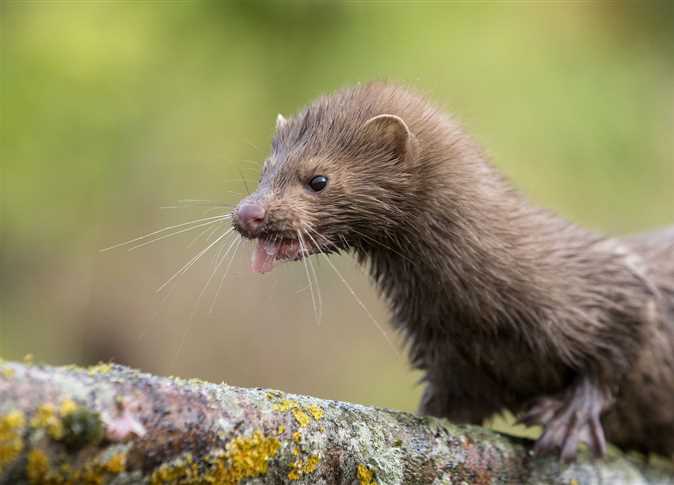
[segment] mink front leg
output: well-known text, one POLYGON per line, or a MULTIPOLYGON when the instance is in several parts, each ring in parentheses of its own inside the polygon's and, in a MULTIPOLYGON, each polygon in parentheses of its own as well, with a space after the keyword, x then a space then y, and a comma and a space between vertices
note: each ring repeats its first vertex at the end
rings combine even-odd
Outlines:
POLYGON ((463 387, 457 387, 456 381, 447 380, 443 381, 437 381, 429 380, 427 375, 424 390, 418 410, 418 414, 426 416, 445 418, 455 423, 459 423, 481 425, 488 418, 500 410, 502 405, 490 399, 490 394, 485 391, 485 387, 477 376, 473 388, 463 387), (466 392, 467 388, 477 392, 466 392))
POLYGON ((485 412, 479 408, 460 400, 453 400, 444 387, 428 382, 424 390, 418 410, 418 415, 446 418, 455 423, 481 424, 485 416, 485 412))
POLYGON ((536 400, 526 413, 520 417, 520 421, 528 426, 539 425, 544 428, 534 447, 536 453, 544 454, 560 450, 562 461, 569 462, 575 459, 578 444, 582 442, 586 443, 597 457, 602 457, 606 451, 606 442, 600 418, 602 413, 612 402, 611 393, 592 376, 579 376, 570 388, 556 396, 550 397, 544 397, 536 400))

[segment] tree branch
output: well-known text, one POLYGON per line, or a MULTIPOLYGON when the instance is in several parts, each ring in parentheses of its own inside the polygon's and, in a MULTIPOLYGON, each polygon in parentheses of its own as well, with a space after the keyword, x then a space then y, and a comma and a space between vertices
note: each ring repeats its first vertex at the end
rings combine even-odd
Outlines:
POLYGON ((478 427, 452 425, 442 420, 422 418, 405 413, 260 389, 245 389, 196 381, 152 376, 122 366, 103 364, 88 369, 0 363, 0 484, 31 483, 115 483, 205 483, 234 484, 255 477, 255 483, 395 484, 524 483, 576 484, 607 483, 674 484, 674 474, 665 467, 649 466, 612 451, 606 459, 595 463, 583 454, 575 464, 561 466, 557 458, 532 458, 527 441, 509 437, 478 427))

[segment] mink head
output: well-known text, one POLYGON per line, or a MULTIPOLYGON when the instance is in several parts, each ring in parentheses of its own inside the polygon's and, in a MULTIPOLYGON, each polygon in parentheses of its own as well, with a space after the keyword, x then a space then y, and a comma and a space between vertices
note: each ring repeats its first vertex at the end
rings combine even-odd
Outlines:
POLYGON ((363 251, 387 231, 393 231, 409 217, 409 198, 417 175, 418 141, 400 107, 406 92, 380 85, 367 85, 320 98, 293 118, 287 119, 279 115, 270 155, 264 163, 258 186, 254 192, 239 203, 233 214, 233 225, 243 237, 258 240, 251 268, 257 272, 269 272, 277 261, 296 260, 314 253, 358 249, 363 251))

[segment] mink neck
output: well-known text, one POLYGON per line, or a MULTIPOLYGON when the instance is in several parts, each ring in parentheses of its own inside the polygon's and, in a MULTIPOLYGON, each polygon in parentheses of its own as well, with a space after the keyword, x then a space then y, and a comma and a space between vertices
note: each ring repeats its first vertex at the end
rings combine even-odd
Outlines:
POLYGON ((456 172, 437 178, 437 166, 434 170, 436 184, 429 198, 418 197, 415 213, 410 213, 397 229, 395 236, 367 246, 358 254, 368 261, 372 277, 391 305, 397 320, 430 324, 449 315, 466 323, 473 322, 489 330, 524 320, 535 320, 550 303, 548 295, 558 292, 555 281, 567 268, 568 259, 575 257, 570 248, 585 240, 590 244, 596 237, 552 214, 532 207, 486 162, 472 160, 461 167, 452 166, 456 172))

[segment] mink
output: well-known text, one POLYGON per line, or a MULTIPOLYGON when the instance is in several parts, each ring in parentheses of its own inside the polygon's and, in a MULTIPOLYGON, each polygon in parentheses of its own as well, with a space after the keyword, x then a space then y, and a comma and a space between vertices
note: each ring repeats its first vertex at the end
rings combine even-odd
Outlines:
POLYGON ((411 89, 382 81, 349 87, 319 98, 288 120, 279 114, 270 154, 264 164, 258 187, 233 210, 233 226, 246 238, 258 240, 251 268, 259 273, 271 270, 279 261, 298 260, 315 254, 349 252, 368 268, 371 278, 390 308, 393 326, 403 335, 412 366, 422 371, 424 389, 419 413, 475 424, 508 409, 524 423, 544 428, 533 449, 539 453, 558 453, 563 461, 574 460, 579 443, 586 443, 596 456, 604 455, 607 441, 622 449, 674 457, 674 227, 656 233, 614 238, 583 228, 529 202, 489 161, 481 148, 456 120, 411 89))

